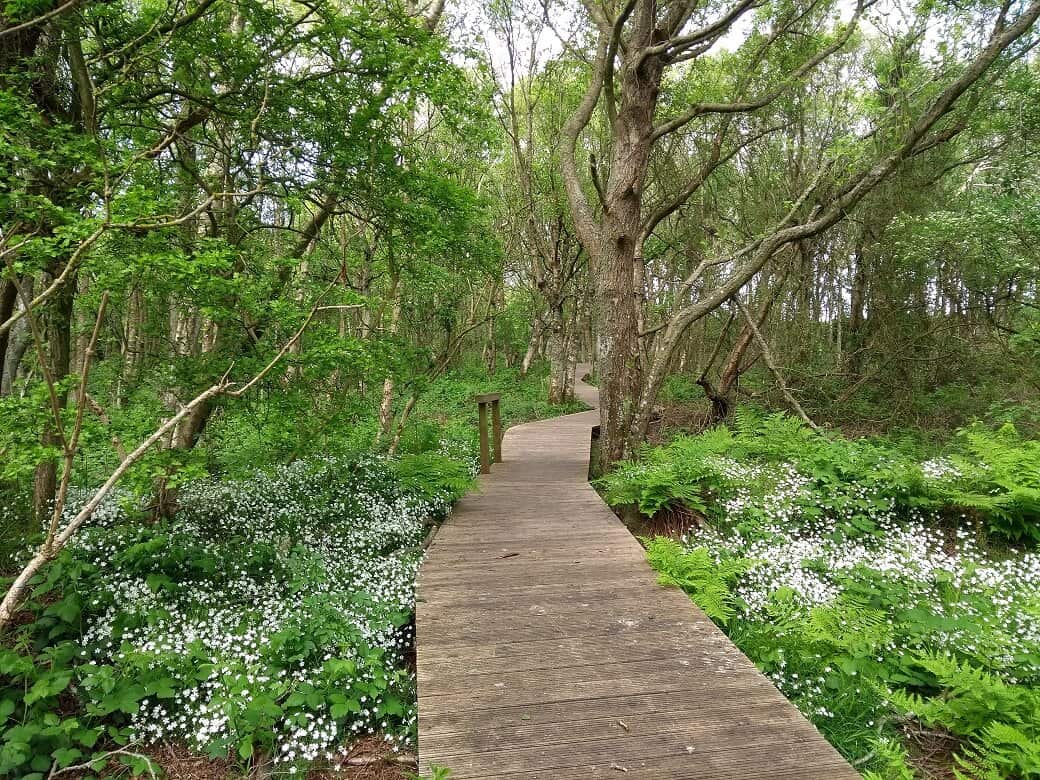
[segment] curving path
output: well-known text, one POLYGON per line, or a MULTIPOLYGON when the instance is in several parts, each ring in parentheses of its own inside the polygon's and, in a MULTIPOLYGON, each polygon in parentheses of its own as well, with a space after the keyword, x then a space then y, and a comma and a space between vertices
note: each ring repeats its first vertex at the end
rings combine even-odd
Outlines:
MULTIPOLYGON (((502 463, 481 480, 481 491, 465 498, 438 533, 419 574, 417 616, 420 772, 425 778, 435 764, 452 769, 452 780, 503 778, 522 780, 609 778, 732 780, 754 778, 846 780, 860 777, 708 618, 680 591, 659 586, 641 547, 587 483, 591 428, 598 423, 598 412, 590 411, 513 427, 505 434, 502 463)), ((598 400, 597 388, 578 382, 577 395, 594 407, 598 400)))

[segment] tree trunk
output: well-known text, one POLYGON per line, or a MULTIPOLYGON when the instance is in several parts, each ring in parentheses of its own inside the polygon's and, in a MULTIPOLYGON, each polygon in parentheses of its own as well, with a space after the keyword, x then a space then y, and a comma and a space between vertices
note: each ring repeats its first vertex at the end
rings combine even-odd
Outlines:
POLYGON ((128 299, 125 326, 123 330, 123 342, 121 346, 122 362, 114 400, 117 408, 121 408, 124 402, 127 388, 133 385, 145 351, 145 323, 146 309, 142 290, 135 286, 128 299))
MULTIPOLYGON (((787 275, 786 270, 777 283, 768 289, 764 289, 769 279, 764 278, 760 287, 763 291, 761 300, 753 320, 745 324, 726 357, 719 375, 719 381, 717 387, 707 380, 706 375, 711 366, 706 366, 704 375, 697 382, 704 390, 712 405, 710 423, 717 424, 726 418, 734 405, 736 390, 739 379, 751 366, 756 360, 746 361, 747 352, 754 339, 754 329, 763 327, 768 318, 773 305, 783 288, 787 275)), ((720 340, 725 339, 727 328, 720 335, 720 340)), ((716 355, 721 343, 716 346, 716 355)))
POLYGON ((862 238, 853 256, 853 275, 850 300, 850 317, 845 336, 845 368, 854 379, 862 375, 864 360, 864 350, 866 343, 866 305, 868 290, 867 262, 862 238))
MULTIPOLYGON (((388 374, 384 379, 379 414, 379 426, 376 441, 380 441, 382 437, 390 434, 393 421, 394 378, 388 374)), ((392 308, 389 334, 391 338, 395 337, 399 330, 401 311, 398 280, 395 276, 392 291, 392 308)))
MULTIPOLYGON (((0 282, 0 323, 7 321, 14 313, 17 295, 17 287, 14 281, 6 279, 0 282)), ((4 376, 7 353, 10 340, 10 329, 0 332, 0 377, 4 376)))
POLYGON ((24 320, 12 328, 12 335, 3 374, 0 378, 0 396, 6 396, 11 394, 24 356, 28 349, 31 340, 24 326, 24 320))
MULTIPOLYGON (((47 360, 53 381, 57 384, 67 377, 70 370, 73 308, 77 281, 73 278, 64 285, 44 310, 42 317, 47 354, 40 356, 40 360, 47 360)), ((52 458, 37 464, 34 476, 33 505, 34 517, 41 523, 48 519, 57 484, 57 460, 52 458)), ((41 442, 45 447, 59 448, 60 438, 53 421, 48 421, 43 433, 41 442)), ((67 403, 67 391, 58 391, 58 409, 64 409, 67 403)), ((56 277, 63 270, 60 265, 51 268, 51 276, 56 277)))
MULTIPOLYGON (((598 373, 600 377, 600 441, 602 462, 606 468, 628 456, 634 443, 642 437, 634 429, 636 410, 642 396, 643 380, 639 357, 639 339, 642 299, 636 287, 638 245, 642 231, 642 199, 663 65, 657 56, 648 56, 624 67, 621 76, 624 100, 615 123, 610 171, 604 193, 604 212, 600 222, 600 239, 595 246, 589 247, 595 286, 595 320, 598 337, 598 373)), ((647 16, 638 23, 648 39, 653 33, 653 4, 642 3, 636 13, 647 16)))
POLYGON ((550 334, 548 350, 549 356, 550 370, 548 400, 550 404, 561 404, 567 401, 567 371, 569 363, 567 351, 567 342, 566 335, 559 330, 555 329, 550 334))
POLYGON ((568 359, 568 363, 566 376, 565 397, 568 401, 573 401, 575 397, 575 385, 578 360, 577 347, 576 342, 577 338, 572 328, 569 340, 568 359))
POLYGON ((528 346, 520 366, 520 374, 521 378, 526 377, 535 358, 540 351, 544 333, 544 328, 538 319, 532 325, 532 331, 528 346))
POLYGON ((565 315, 562 303, 556 302, 548 313, 549 321, 547 325, 548 337, 547 350, 550 368, 548 401, 553 404, 562 404, 573 400, 573 385, 568 391, 568 375, 571 362, 573 339, 565 315))

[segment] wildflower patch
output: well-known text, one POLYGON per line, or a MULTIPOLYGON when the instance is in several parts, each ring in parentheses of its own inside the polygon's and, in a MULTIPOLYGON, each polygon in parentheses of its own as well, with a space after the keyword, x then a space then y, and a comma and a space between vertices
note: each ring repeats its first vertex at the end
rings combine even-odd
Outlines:
POLYGON ((1011 431, 966 430, 949 454, 921 462, 885 444, 847 441, 835 435, 817 436, 785 416, 757 417, 745 413, 734 429, 717 429, 647 452, 640 461, 623 465, 601 483, 611 503, 659 507, 676 500, 706 514, 709 526, 676 539, 645 539, 651 564, 662 573, 662 581, 683 588, 857 768, 876 780, 918 777, 916 746, 922 739, 955 740, 948 770, 966 778, 1031 777, 1040 771, 1040 554, 1034 546, 1036 517, 1031 508, 1038 449, 1011 431))
POLYGON ((98 745, 109 741, 131 746, 174 740, 212 757, 233 757, 243 765, 272 761, 279 770, 293 775, 320 759, 335 764, 350 743, 373 734, 383 735, 395 752, 413 746, 416 721, 414 675, 408 664, 413 642, 414 582, 429 521, 444 516, 471 478, 471 465, 430 453, 398 459, 371 456, 304 460, 238 481, 200 480, 182 486, 179 511, 170 519, 148 524, 114 500, 101 509, 94 523, 48 572, 50 583, 37 588, 32 605, 37 618, 26 630, 23 647, 0 652, 0 712, 41 727, 3 737, 0 773, 16 777, 35 770, 34 756, 71 763, 97 754, 98 745), (63 709, 63 699, 79 706, 74 723, 46 715, 63 709), (40 694, 23 700, 18 690, 27 684, 40 694))

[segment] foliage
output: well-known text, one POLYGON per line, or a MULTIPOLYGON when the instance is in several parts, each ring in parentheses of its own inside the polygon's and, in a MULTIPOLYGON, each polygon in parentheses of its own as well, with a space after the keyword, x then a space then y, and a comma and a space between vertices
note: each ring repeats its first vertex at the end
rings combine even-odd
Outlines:
POLYGON ((403 456, 395 462, 395 472, 401 491, 434 505, 450 504, 462 497, 473 485, 473 464, 459 461, 438 453, 423 453, 403 456))
POLYGON ((877 531, 877 518, 887 512, 908 512, 924 508, 955 514, 971 511, 981 517, 990 532, 1012 542, 1040 537, 1040 442, 1022 439, 1009 424, 993 432, 978 424, 960 432, 948 456, 921 461, 885 440, 851 440, 832 432, 815 433, 800 421, 782 413, 764 414, 750 407, 740 407, 732 428, 720 426, 695 436, 679 436, 663 447, 646 450, 640 460, 623 463, 600 483, 610 504, 634 504, 648 516, 675 501, 707 514, 725 505, 732 516, 732 504, 746 505, 784 482, 789 489, 781 498, 787 507, 784 519, 813 519, 827 512, 839 518, 843 530, 852 534, 868 534, 877 531))
POLYGON ((933 687, 942 694, 925 697, 918 693, 893 692, 893 703, 929 725, 938 726, 967 739, 968 746, 959 760, 961 769, 957 777, 1032 777, 1040 773, 1040 688, 1010 684, 982 668, 947 654, 936 653, 917 657, 917 664, 934 679, 933 687))
POLYGON ((705 547, 686 550, 675 541, 662 537, 645 540, 648 562, 659 571, 659 583, 678 587, 688 594, 709 617, 725 626, 736 613, 738 602, 730 588, 738 576, 750 568, 751 562, 739 559, 715 561, 705 547))
POLYGON ((728 428, 720 427, 699 436, 679 436, 667 448, 646 450, 640 460, 624 462, 598 481, 608 502, 613 505, 634 504, 649 517, 675 500, 700 511, 709 511, 704 498, 723 485, 728 478, 716 468, 716 457, 733 447, 733 438, 728 428))
POLYGON ((438 765, 432 765, 430 775, 426 776, 415 775, 409 774, 409 777, 415 780, 450 780, 453 774, 452 770, 446 767, 438 765))
POLYGON ((473 399, 475 395, 492 392, 501 394, 500 406, 504 427, 530 421, 583 410, 587 408, 583 403, 574 400, 561 405, 548 403, 548 366, 543 362, 536 363, 525 377, 521 377, 517 368, 501 368, 491 374, 480 363, 470 362, 448 372, 432 384, 424 396, 424 415, 435 420, 473 421, 472 431, 476 430, 476 405, 473 399))
POLYGON ((109 746, 179 738, 207 755, 235 757, 244 766, 266 754, 290 772, 319 757, 335 758, 340 745, 378 729, 398 748, 414 740, 414 678, 401 664, 411 642, 414 577, 427 521, 443 514, 472 480, 469 466, 431 453, 390 460, 379 458, 306 460, 236 481, 200 480, 182 485, 180 511, 171 519, 145 526, 116 502, 103 506, 91 528, 45 572, 28 607, 34 619, 19 629, 12 647, 1 654, 3 689, 0 708, 6 722, 0 752, 5 777, 32 777, 58 759, 60 767, 106 751, 109 746))
MULTIPOLYGON (((473 484, 477 393, 500 392, 505 425, 585 408, 546 400, 573 358, 620 347, 620 359, 601 364, 606 394, 628 369, 627 394, 664 365, 683 367, 654 396, 617 398, 618 420, 667 404, 697 403, 724 364, 737 368, 726 398, 734 426, 683 437, 621 465, 601 483, 609 499, 652 515, 681 502, 725 536, 678 546, 650 542, 651 556, 811 711, 850 755, 874 755, 874 772, 898 778, 906 764, 887 715, 899 691, 938 708, 953 685, 920 661, 939 649, 1015 690, 1035 684, 1035 559, 1011 546, 998 561, 982 545, 1040 543, 1040 385, 1040 321, 1036 307, 1040 200, 1035 161, 1040 85, 1028 35, 990 67, 964 71, 996 6, 916 5, 890 30, 886 12, 864 5, 876 34, 853 35, 829 57, 812 61, 840 32, 841 2, 748 4, 714 29, 709 8, 679 11, 694 26, 706 21, 727 44, 654 41, 665 74, 631 118, 643 121, 645 174, 624 182, 627 164, 602 169, 616 143, 604 93, 574 145, 576 181, 561 181, 561 140, 588 83, 592 21, 577 14, 574 39, 546 48, 552 9, 511 3, 477 4, 490 28, 467 42, 469 24, 440 25, 444 3, 4 0, 0 14, 0 365, 0 572, 12 572, 40 538, 63 476, 73 488, 68 513, 161 423, 213 382, 265 374, 247 394, 201 405, 125 475, 119 497, 100 508, 87 532, 46 568, 0 659, 0 774, 33 776, 115 747, 168 736, 248 765, 271 752, 291 771, 356 734, 379 728, 399 747, 413 737, 412 680, 402 666, 423 527, 473 484), (849 440, 736 404, 739 393, 769 402, 779 383, 748 347, 733 300, 765 313, 762 327, 794 393, 816 417, 882 429, 896 420, 941 431, 980 416, 1019 427, 970 426, 937 457, 893 441, 849 440), (848 178, 893 152, 922 109, 956 73, 984 74, 886 177, 848 178), (572 216, 567 193, 602 196, 586 220, 572 216), (81 437, 67 474, 59 443, 75 426, 81 437), (590 223, 641 228, 589 241, 590 223), (843 204, 823 233, 797 228, 843 204), (589 257, 616 243, 627 268, 589 257), (837 692, 827 706, 792 674, 837 692), (700 110, 744 96, 754 111, 700 110), (726 276, 768 249, 746 280, 726 276), (483 51, 509 51, 509 74, 483 51), (935 552, 957 546, 955 565, 935 552)), ((1025 772, 1034 734, 1018 719, 965 730, 964 772, 1025 772)), ((632 25, 641 14, 617 17, 625 56, 632 25)))
POLYGON ((954 505, 974 509, 986 517, 991 531, 1007 539, 1040 541, 1040 441, 1022 439, 1012 425, 1008 424, 993 432, 977 425, 960 432, 964 452, 951 459, 956 479, 939 481, 939 493, 944 500, 954 505))
MULTIPOLYGON (((603 481, 610 501, 627 501, 642 488, 659 490, 658 476, 694 475, 697 500, 714 528, 677 541, 648 540, 648 557, 665 581, 688 582, 686 589, 839 750, 873 778, 912 778, 916 773, 901 743, 906 718, 964 740, 956 758, 963 778, 1032 776, 1035 772, 1037 707, 1040 694, 1039 555, 1035 550, 989 545, 1007 538, 1000 533, 1010 511, 1022 528, 1030 519, 1020 500, 1000 500, 1000 514, 969 508, 963 495, 1015 495, 1030 484, 1034 444, 1007 430, 968 429, 956 438, 949 457, 920 461, 888 444, 813 434, 787 418, 743 412, 732 430, 712 430, 647 452, 643 462, 626 464, 603 481)), ((676 501, 691 485, 664 488, 659 496, 676 501)))
MULTIPOLYGON (((74 642, 62 642, 35 657, 9 649, 0 650, 0 678, 3 682, 0 710, 4 725, 0 757, 0 771, 7 777, 25 777, 42 778, 55 765, 58 769, 96 758, 98 771, 109 764, 103 757, 107 751, 98 749, 99 740, 105 737, 120 745, 129 742, 127 729, 111 726, 106 730, 95 713, 86 712, 73 716, 63 714, 63 702, 83 680, 89 683, 92 679, 88 674, 79 680, 73 663, 78 649, 74 642)), ((98 696, 96 707, 121 715, 136 707, 136 701, 118 699, 109 691, 98 696)), ((59 610, 70 616, 76 607, 59 602, 59 610)), ((138 775, 144 771, 144 766, 136 768, 138 775)))

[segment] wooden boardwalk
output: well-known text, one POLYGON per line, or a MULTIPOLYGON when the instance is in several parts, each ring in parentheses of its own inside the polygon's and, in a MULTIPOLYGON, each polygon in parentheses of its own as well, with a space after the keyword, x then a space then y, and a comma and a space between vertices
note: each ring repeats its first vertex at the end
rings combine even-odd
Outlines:
MULTIPOLYGON (((587 483, 590 431, 599 418, 593 411, 517 426, 506 432, 503 463, 481 481, 481 491, 464 499, 437 535, 419 574, 417 616, 420 772, 425 778, 434 764, 452 769, 452 779, 564 780, 571 778, 629 778, 729 780, 752 778, 843 780, 860 777, 713 623, 680 591, 659 586, 641 547, 587 483)), ((578 395, 595 406, 596 389, 580 383, 578 395)))

